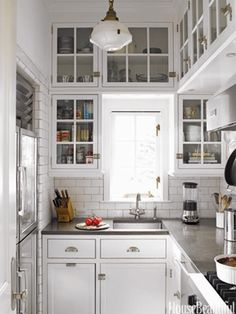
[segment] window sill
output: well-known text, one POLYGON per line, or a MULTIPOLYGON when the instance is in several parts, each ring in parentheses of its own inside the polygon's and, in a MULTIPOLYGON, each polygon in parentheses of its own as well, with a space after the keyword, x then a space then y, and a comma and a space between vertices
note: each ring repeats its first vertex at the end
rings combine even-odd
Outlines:
MULTIPOLYGON (((115 200, 104 200, 99 202, 102 203, 134 203, 137 201, 134 199, 126 199, 128 200, 122 199, 119 199, 115 200)), ((152 199, 141 200, 139 203, 141 204, 144 203, 155 203, 153 202, 160 204, 168 203, 172 203, 174 201, 168 200, 158 200, 154 198, 152 199)))

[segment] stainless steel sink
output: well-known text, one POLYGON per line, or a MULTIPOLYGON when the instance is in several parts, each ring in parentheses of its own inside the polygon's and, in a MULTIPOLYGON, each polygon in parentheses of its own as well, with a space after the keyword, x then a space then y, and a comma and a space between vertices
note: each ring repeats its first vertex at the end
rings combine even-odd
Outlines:
POLYGON ((162 229, 162 223, 160 220, 146 219, 142 218, 137 220, 128 218, 126 219, 114 219, 113 222, 113 229, 120 229, 139 230, 162 229))

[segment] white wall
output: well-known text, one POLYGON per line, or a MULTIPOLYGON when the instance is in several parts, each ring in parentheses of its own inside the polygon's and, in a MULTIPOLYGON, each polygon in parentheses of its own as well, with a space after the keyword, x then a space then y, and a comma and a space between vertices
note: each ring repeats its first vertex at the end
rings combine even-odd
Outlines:
POLYGON ((17 0, 17 43, 18 45, 44 75, 47 79, 49 77, 50 69, 50 29, 48 15, 46 6, 44 4, 43 0, 17 0))

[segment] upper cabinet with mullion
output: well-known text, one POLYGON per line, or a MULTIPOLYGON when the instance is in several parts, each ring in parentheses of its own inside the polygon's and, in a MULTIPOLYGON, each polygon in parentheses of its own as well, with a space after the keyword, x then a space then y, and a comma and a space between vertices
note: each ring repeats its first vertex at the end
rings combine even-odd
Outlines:
POLYGON ((98 86, 98 80, 97 75, 98 69, 98 49, 90 43, 89 39, 92 31, 92 27, 66 24, 53 25, 53 64, 52 85, 56 87, 77 86, 98 86))
POLYGON ((170 87, 174 85, 173 50, 172 23, 156 23, 148 26, 132 25, 129 29, 133 38, 132 43, 118 51, 105 53, 104 51, 103 58, 103 85, 106 86, 153 86, 170 87))
MULTIPOLYGON (((178 24, 179 30, 179 53, 180 65, 179 74, 180 72, 179 94, 192 89, 201 93, 206 92, 207 87, 209 92, 214 93, 219 89, 220 82, 217 82, 218 77, 213 73, 219 61, 216 57, 222 55, 220 59, 221 64, 220 68, 227 67, 228 61, 225 56, 230 50, 234 49, 233 44, 233 40, 236 35, 236 19, 234 18, 236 11, 236 2, 232 0, 189 0, 186 4, 186 9, 178 24), (212 77, 211 82, 207 85, 208 77, 212 77), (214 63, 214 67, 209 65, 214 63), (205 67, 206 63, 210 67, 205 67), (210 89, 215 87, 215 91, 210 89), (214 79, 217 83, 213 84, 214 79)), ((233 70, 231 64, 226 71, 227 80, 233 75, 233 70)))

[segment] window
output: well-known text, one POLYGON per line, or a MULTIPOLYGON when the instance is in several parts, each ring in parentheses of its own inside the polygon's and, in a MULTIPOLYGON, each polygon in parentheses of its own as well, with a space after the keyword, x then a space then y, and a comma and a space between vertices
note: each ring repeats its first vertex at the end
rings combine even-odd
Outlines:
POLYGON ((157 134, 160 124, 160 113, 156 112, 112 112, 111 153, 110 184, 110 195, 111 199, 120 199, 132 197, 137 194, 137 192, 141 193, 143 197, 154 197, 160 200, 159 190, 157 187, 158 181, 157 177, 160 176, 160 135, 157 134))
POLYGON ((134 201, 136 194, 141 192, 142 200, 161 201, 168 199, 168 182, 169 152, 173 143, 173 130, 170 132, 169 128, 171 120, 169 114, 174 112, 174 99, 173 95, 143 95, 120 94, 118 95, 102 95, 102 170, 104 174, 104 197, 105 201, 134 201))

